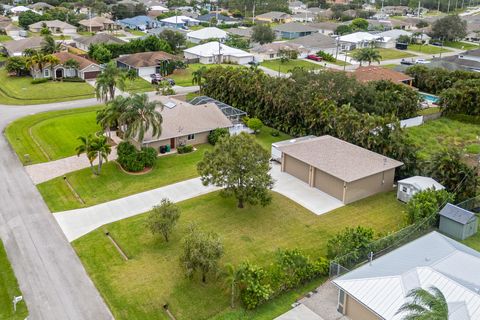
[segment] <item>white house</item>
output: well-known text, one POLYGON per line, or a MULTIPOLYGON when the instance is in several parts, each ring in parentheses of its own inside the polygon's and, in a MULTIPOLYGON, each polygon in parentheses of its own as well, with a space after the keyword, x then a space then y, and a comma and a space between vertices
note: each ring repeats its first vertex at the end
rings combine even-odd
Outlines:
POLYGON ((227 32, 218 28, 214 27, 209 27, 190 32, 186 35, 188 41, 195 43, 199 43, 205 40, 212 39, 216 39, 222 42, 227 38, 227 32))
POLYGON ((411 32, 399 29, 394 29, 386 31, 379 33, 375 35, 379 37, 378 43, 381 47, 386 48, 395 48, 396 43, 399 37, 404 36, 412 37, 413 33, 411 32), (385 40, 388 39, 388 41, 385 40))
POLYGON ((419 176, 415 176, 397 181, 398 186, 397 193, 397 199, 404 202, 408 202, 412 198, 414 194, 428 189, 441 190, 445 189, 445 187, 433 179, 429 177, 419 176))
POLYGON ((341 36, 338 39, 341 44, 341 50, 352 50, 358 48, 363 48, 370 47, 372 42, 376 42, 380 38, 376 35, 371 34, 367 32, 357 32, 341 36))
POLYGON ((227 46, 216 41, 215 41, 200 45, 190 48, 184 50, 184 57, 187 59, 199 59, 199 62, 203 64, 224 63, 235 63, 241 65, 245 65, 254 60, 254 56, 250 53, 245 51, 227 46))
POLYGON ((281 58, 281 54, 283 50, 291 51, 295 51, 298 55, 299 58, 306 58, 310 51, 310 50, 299 44, 287 42, 276 42, 270 43, 255 47, 250 50, 255 56, 255 60, 261 62, 267 60, 277 59, 281 58))
POLYGON ((194 26, 199 25, 200 21, 196 19, 190 17, 184 16, 173 16, 160 20, 160 21, 163 26, 167 26, 177 28, 186 28, 189 26, 194 26))

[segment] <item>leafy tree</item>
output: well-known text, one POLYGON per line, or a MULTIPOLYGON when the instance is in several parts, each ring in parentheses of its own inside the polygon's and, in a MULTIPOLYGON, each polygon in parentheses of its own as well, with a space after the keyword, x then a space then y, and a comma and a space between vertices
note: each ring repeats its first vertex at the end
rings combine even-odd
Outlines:
POLYGON ((183 250, 180 261, 186 272, 187 276, 192 277, 197 270, 201 273, 202 282, 206 283, 206 277, 209 272, 215 272, 218 268, 218 261, 223 256, 224 250, 223 246, 218 235, 212 232, 205 232, 198 229, 195 225, 191 225, 186 236, 185 237, 183 243, 183 250))
POLYGON ((336 34, 341 36, 342 35, 348 34, 353 32, 352 26, 350 25, 340 25, 336 28, 335 33, 336 34))
POLYGON ((273 292, 271 286, 268 282, 268 273, 262 268, 251 264, 247 262, 242 264, 239 269, 239 274, 240 296, 242 302, 247 309, 253 309, 265 301, 269 299, 273 292))
POLYGON ((47 27, 45 23, 42 24, 42 29, 40 31, 40 35, 44 36, 49 35, 53 34, 52 33, 48 27, 47 27))
POLYGON ((425 225, 426 227, 431 226, 435 226, 438 222, 438 216, 436 215, 443 207, 447 202, 452 202, 454 199, 454 195, 449 193, 445 190, 438 190, 428 189, 423 191, 416 193, 410 200, 407 205, 407 215, 408 223, 411 224, 416 223, 422 221, 425 217, 430 217, 428 224, 425 225))
POLYGON ((257 134, 263 126, 263 122, 260 119, 256 118, 249 118, 247 122, 247 127, 254 131, 255 134, 257 134))
POLYGON ((125 87, 126 72, 118 67, 117 69, 116 63, 113 61, 106 64, 101 73, 97 76, 95 87, 97 99, 107 101, 115 98, 115 89, 117 88, 123 91, 125 87))
POLYGON ((225 137, 230 136, 229 130, 226 128, 217 128, 209 133, 208 137, 208 141, 211 145, 215 145, 221 138, 225 137))
POLYGON ((243 50, 247 50, 251 47, 250 46, 249 40, 246 39, 238 35, 230 34, 227 37, 226 41, 225 39, 225 44, 228 46, 236 48, 243 50))
POLYGON ((48 35, 45 35, 42 42, 42 46, 41 51, 45 54, 52 54, 60 51, 60 45, 55 42, 54 38, 50 35, 46 34, 48 35))
POLYGON ((177 31, 169 30, 168 29, 163 31, 159 34, 159 38, 162 39, 168 43, 174 52, 179 52, 182 47, 186 44, 186 39, 185 35, 177 31))
POLYGON ((197 166, 203 184, 207 185, 211 184, 219 187, 223 187, 221 194, 225 196, 229 196, 233 195, 238 201, 238 208, 243 208, 245 202, 254 205, 259 203, 264 206, 270 203, 271 199, 269 192, 273 185, 273 180, 269 173, 270 168, 269 161, 269 153, 258 144, 255 139, 247 134, 243 133, 235 136, 222 138, 215 146, 213 150, 205 152, 204 158, 197 166))
POLYGON ((429 25, 429 23, 428 22, 424 20, 420 20, 416 25, 416 27, 420 29, 423 28, 428 27, 429 25))
POLYGON ((165 198, 161 200, 160 205, 154 206, 152 210, 147 218, 147 225, 150 230, 152 234, 162 234, 166 242, 170 241, 169 240, 169 236, 174 228, 177 222, 180 217, 180 209, 172 202, 165 198))
POLYGON ((39 22, 43 20, 43 19, 42 15, 38 14, 33 11, 29 10, 31 11, 26 11, 19 14, 19 18, 18 21, 20 26, 25 29, 28 29, 28 26, 37 22, 39 22))
POLYGON ((469 80, 460 80, 455 82, 452 87, 444 90, 440 94, 440 106, 443 114, 447 115, 458 114, 474 115, 476 116, 480 115, 480 95, 478 94, 480 91, 480 79, 471 79, 469 80))
POLYGON ((5 70, 10 73, 14 73, 18 76, 27 71, 26 61, 25 57, 22 57, 14 56, 8 58, 5 65, 5 70))
POLYGON ((412 38, 411 40, 410 36, 406 35, 400 35, 397 39, 397 43, 404 43, 408 44, 412 42, 412 38))
POLYGON ((367 20, 362 18, 357 18, 353 20, 352 19, 351 26, 354 32, 355 31, 361 30, 366 31, 368 28, 369 24, 367 20))
POLYGON ((361 66, 363 62, 368 62, 368 65, 371 65, 372 62, 376 62, 380 63, 382 57, 378 50, 377 50, 373 48, 360 48, 362 49, 357 49, 352 55, 353 58, 360 63, 360 67, 361 66))
POLYGON ((449 15, 437 20, 433 23, 432 28, 431 36, 437 39, 441 39, 445 41, 452 41, 465 38, 467 34, 467 22, 456 15, 449 15))
POLYGON ((406 314, 401 318, 404 320, 420 320, 424 319, 439 320, 448 320, 449 316, 448 304, 444 295, 437 287, 431 286, 428 291, 420 287, 411 290, 406 297, 412 301, 404 303, 396 313, 397 314, 406 314))
POLYGON ((93 47, 95 48, 89 56, 96 61, 101 64, 107 63, 111 61, 112 57, 112 53, 106 48, 102 45, 98 45, 100 46, 93 47))
POLYGON ((260 43, 262 45, 264 44, 273 42, 275 39, 275 34, 272 28, 267 24, 258 24, 254 26, 253 25, 251 40, 254 42, 260 43))
POLYGON ((366 256, 368 245, 373 241, 374 237, 374 233, 373 229, 366 227, 358 226, 355 228, 347 227, 342 231, 338 233, 332 238, 328 240, 327 245, 327 258, 334 259, 350 253, 357 256, 366 256))

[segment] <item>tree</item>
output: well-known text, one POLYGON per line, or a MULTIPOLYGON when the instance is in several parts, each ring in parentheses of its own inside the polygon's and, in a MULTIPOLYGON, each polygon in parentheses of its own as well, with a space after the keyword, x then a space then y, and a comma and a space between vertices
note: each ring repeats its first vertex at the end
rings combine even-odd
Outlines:
POLYGON ((226 128, 216 128, 216 129, 210 132, 208 136, 208 141, 211 145, 215 145, 222 137, 225 137, 230 135, 229 130, 226 128))
POLYGON ((336 34, 341 36, 342 35, 348 34, 353 32, 351 25, 340 25, 336 28, 335 33, 336 34))
POLYGON ((180 209, 172 202, 165 198, 161 200, 159 205, 154 206, 152 210, 147 218, 147 225, 150 230, 152 234, 162 234, 166 242, 170 241, 169 240, 169 236, 171 233, 177 222, 180 217, 180 209))
POLYGON ((106 48, 102 45, 100 45, 95 47, 95 51, 94 49, 91 54, 88 55, 92 56, 90 57, 99 63, 102 64, 110 62, 112 58, 112 53, 106 48))
POLYGON ((77 156, 79 156, 84 153, 85 153, 89 161, 92 173, 96 174, 94 168, 93 163, 96 158, 97 158, 98 154, 93 150, 92 145, 92 140, 95 138, 91 134, 86 137, 81 136, 77 139, 82 143, 80 145, 76 147, 77 156))
POLYGON ((230 34, 227 37, 226 41, 225 39, 225 44, 228 46, 236 48, 243 50, 247 50, 251 47, 250 46, 249 40, 246 39, 238 35, 230 34))
POLYGON ((353 20, 352 19, 351 26, 354 32, 355 31, 360 31, 358 30, 366 31, 368 28, 369 24, 367 20, 362 18, 357 18, 353 20))
POLYGON ((180 262, 185 269, 187 276, 192 277, 197 270, 201 273, 202 282, 206 283, 206 275, 210 272, 215 272, 218 268, 218 262, 224 252, 223 246, 218 235, 212 232, 205 232, 198 229, 195 225, 190 225, 188 232, 183 241, 183 252, 180 258, 180 262))
POLYGON ((437 225, 438 221, 438 217, 437 213, 445 206, 447 202, 452 202, 454 199, 454 195, 450 193, 445 190, 438 190, 429 189, 416 193, 410 200, 407 205, 407 215, 408 223, 412 224, 419 222, 428 217, 431 217, 426 225, 425 223, 425 227, 433 226, 437 225))
MULTIPOLYGON (((80 63, 78 61, 71 58, 64 63, 64 67, 75 70, 75 72, 77 72, 77 71, 80 67, 80 63)), ((78 76, 77 73, 74 74, 76 75, 74 76, 78 76)))
POLYGON ((177 31, 169 30, 168 29, 163 31, 159 34, 159 38, 162 39, 168 43, 174 52, 179 52, 180 48, 182 48, 186 43, 186 39, 185 35, 177 31))
POLYGON ((397 43, 404 43, 409 44, 413 41, 410 40, 412 40, 410 36, 406 35, 400 35, 397 39, 397 43))
POLYGON ((48 64, 52 67, 60 62, 58 58, 55 56, 51 54, 44 54, 44 53, 40 51, 35 51, 28 54, 32 54, 26 57, 26 65, 27 69, 35 68, 37 69, 43 74, 44 67, 48 64))
POLYGON ((470 79, 468 80, 459 80, 454 83, 452 87, 444 90, 440 94, 440 102, 439 104, 443 114, 448 115, 463 114, 476 116, 480 115, 480 97, 478 93, 480 89, 480 79, 470 79))
POLYGON ((122 96, 118 96, 113 99, 107 102, 105 107, 97 111, 96 120, 97 124, 99 124, 105 131, 113 126, 116 130, 120 125, 121 116, 124 114, 128 107, 130 99, 122 96))
POLYGON ((44 54, 52 54, 60 51, 60 45, 55 42, 54 38, 50 35, 46 34, 43 38, 41 50, 44 54))
POLYGON ((275 39, 275 34, 273 30, 269 25, 265 24, 258 24, 254 26, 253 25, 251 40, 254 42, 260 43, 262 45, 264 44, 273 42, 275 39))
POLYGON ((396 313, 397 314, 406 314, 401 318, 404 320, 420 320, 424 319, 439 320, 448 320, 449 316, 448 304, 444 295, 437 287, 431 286, 428 291, 420 287, 411 290, 406 297, 412 300, 411 301, 404 303, 396 313))
POLYGON ((223 188, 221 192, 222 196, 229 196, 233 195, 238 201, 238 208, 243 208, 245 202, 254 205, 259 203, 264 206, 270 203, 271 199, 269 192, 273 185, 273 181, 269 173, 270 167, 269 162, 270 154, 258 144, 253 137, 245 133, 230 137, 225 137, 218 141, 213 150, 206 152, 203 159, 197 166, 203 185, 214 185, 223 188))
POLYGON ((42 15, 38 14, 33 11, 29 10, 30 11, 26 11, 19 14, 19 18, 18 21, 20 26, 25 29, 28 29, 28 26, 37 22, 42 21, 43 18, 42 15))
POLYGON ((373 48, 360 48, 362 49, 357 49, 352 55, 353 58, 360 63, 360 67, 361 66, 363 62, 368 62, 368 65, 372 65, 370 64, 375 61, 376 62, 380 63, 382 57, 378 50, 377 50, 373 48))
POLYGON ((10 73, 14 73, 18 76, 27 71, 26 62, 26 61, 25 57, 22 57, 14 56, 8 58, 5 65, 5 70, 10 73))
POLYGON ((225 265, 225 283, 229 288, 231 296, 230 306, 232 309, 235 307, 236 289, 238 285, 240 278, 240 270, 236 268, 233 264, 229 263, 225 265))
POLYGON ((40 35, 44 36, 46 35, 50 35, 52 34, 51 30, 47 27, 45 23, 43 23, 42 26, 42 28, 40 32, 40 35))
POLYGON ((115 98, 115 89, 118 88, 123 91, 125 87, 126 72, 116 66, 115 62, 111 61, 113 62, 109 62, 98 76, 96 80, 95 88, 96 94, 97 99, 107 101, 115 98))
POLYGON ((192 84, 194 85, 198 85, 200 88, 200 92, 202 92, 203 85, 203 79, 207 69, 205 66, 202 66, 196 70, 192 72, 192 84))
POLYGON ((79 156, 84 153, 85 153, 89 161, 92 172, 96 175, 100 175, 102 166, 104 160, 108 163, 108 156, 111 152, 111 148, 107 141, 107 138, 104 136, 95 136, 91 134, 86 137, 79 137, 81 144, 76 148, 77 156, 79 156), (98 166, 96 172, 94 169, 93 162, 98 158, 99 160, 98 166))
POLYGON ((263 126, 263 122, 260 119, 256 118, 249 118, 247 122, 247 127, 254 131, 254 134, 257 134, 263 126))
POLYGON ((366 256, 366 250, 369 244, 373 241, 374 237, 374 233, 373 229, 366 227, 358 226, 355 228, 347 227, 342 231, 338 233, 332 238, 328 240, 327 245, 327 257, 330 259, 334 259, 350 253, 356 256, 366 256))
POLYGON ((458 15, 454 14, 455 15, 449 15, 435 21, 432 26, 432 30, 431 35, 433 38, 440 39, 446 41, 453 41, 465 38, 467 34, 467 21, 461 19, 458 15))

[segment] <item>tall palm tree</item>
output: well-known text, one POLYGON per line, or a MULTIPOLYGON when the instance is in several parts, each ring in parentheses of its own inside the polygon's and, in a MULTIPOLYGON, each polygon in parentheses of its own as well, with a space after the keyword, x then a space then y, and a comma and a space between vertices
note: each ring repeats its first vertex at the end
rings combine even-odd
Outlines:
POLYGON ((198 85, 200 88, 200 92, 202 92, 203 83, 203 79, 207 69, 205 66, 203 66, 193 72, 192 73, 192 84, 194 85, 198 85))
POLYGON ((236 289, 239 281, 240 272, 239 271, 233 264, 227 263, 225 266, 225 283, 229 288, 231 295, 230 307, 233 309, 235 306, 236 289))
POLYGON ((118 88, 123 91, 125 87, 126 72, 123 70, 117 67, 114 61, 109 62, 98 76, 96 80, 96 95, 98 100, 107 101, 115 98, 115 88, 118 88))
POLYGON ((368 62, 368 65, 372 65, 370 64, 375 61, 376 62, 380 63, 382 57, 378 50, 377 50, 373 48, 361 48, 354 52, 352 56, 355 60, 359 62, 361 67, 363 62, 368 62))
POLYGON ((91 147, 92 151, 97 153, 97 156, 99 160, 96 175, 100 175, 102 167, 103 161, 104 159, 107 163, 108 161, 108 156, 111 152, 111 147, 108 143, 106 137, 102 135, 99 136, 94 138, 91 142, 91 147))
POLYGON ((80 63, 77 61, 71 58, 66 61, 65 60, 64 66, 67 68, 75 70, 75 76, 79 76, 77 74, 77 71, 80 67, 80 63))
POLYGON ((45 35, 43 39, 42 44, 41 51, 45 54, 52 54, 60 51, 60 45, 56 43, 56 42, 52 36, 50 35, 45 35))
POLYGON ((82 137, 78 137, 78 140, 80 140, 81 144, 76 147, 77 156, 79 156, 84 153, 85 153, 89 161, 92 173, 96 174, 95 173, 93 163, 97 157, 98 156, 97 152, 94 151, 92 147, 92 141, 94 138, 92 134, 91 134, 86 137, 80 136, 82 137))
POLYGON ((107 102, 104 108, 97 111, 96 120, 97 124, 98 124, 103 128, 106 133, 107 130, 110 134, 110 128, 113 127, 117 128, 121 125, 120 118, 127 109, 130 102, 130 99, 122 96, 118 96, 113 99, 107 102))
POLYGON ((130 97, 129 107, 120 117, 120 122, 125 124, 127 127, 125 134, 126 138, 136 137, 140 143, 142 143, 146 132, 151 129, 152 131, 152 135, 158 137, 161 135, 161 125, 163 120, 161 114, 156 108, 160 105, 160 101, 149 101, 147 94, 135 94, 130 97))
POLYGON ((29 56, 27 56, 26 65, 27 68, 30 69, 32 68, 37 69, 43 74, 43 72, 45 65, 50 64, 51 67, 59 63, 59 59, 55 56, 51 54, 44 54, 44 53, 40 51, 36 51, 34 52, 28 52, 29 56))
POLYGON ((448 320, 449 311, 448 310, 448 305, 442 292, 436 287, 432 286, 427 290, 420 288, 413 289, 406 295, 412 300, 402 305, 396 314, 406 313, 402 320, 448 320))

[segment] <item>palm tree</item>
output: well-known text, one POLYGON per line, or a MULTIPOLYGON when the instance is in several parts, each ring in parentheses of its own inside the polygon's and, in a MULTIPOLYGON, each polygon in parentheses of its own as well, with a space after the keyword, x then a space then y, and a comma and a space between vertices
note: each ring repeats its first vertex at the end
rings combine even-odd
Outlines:
POLYGON ((55 42, 54 38, 50 35, 45 35, 43 40, 42 43, 42 47, 41 51, 45 54, 52 54, 60 51, 60 45, 55 42))
POLYGON ((100 175, 102 166, 104 159, 107 163, 108 161, 108 156, 111 152, 111 147, 108 143, 106 137, 102 135, 99 136, 94 138, 91 142, 91 149, 92 151, 97 153, 97 156, 99 160, 98 167, 96 174, 96 175, 100 175))
POLYGON ((118 96, 113 99, 107 102, 104 108, 97 111, 96 120, 97 124, 98 124, 103 128, 106 133, 108 128, 109 135, 110 133, 110 128, 115 126, 116 130, 121 125, 120 118, 127 109, 130 102, 130 98, 127 98, 122 96, 118 96))
POLYGON ((123 91, 125 87, 126 72, 123 70, 117 67, 114 61, 109 62, 98 76, 96 80, 96 95, 98 100, 107 101, 115 98, 115 88, 118 88, 123 91))
POLYGON ((80 67, 80 63, 77 61, 71 58, 64 62, 64 67, 75 70, 75 76, 77 76, 77 71, 80 67))
POLYGON ((80 145, 76 147, 77 156, 79 156, 84 153, 85 153, 89 161, 92 172, 92 173, 96 174, 95 173, 93 165, 94 160, 97 158, 98 154, 93 150, 92 145, 92 141, 94 138, 91 134, 86 137, 80 136, 82 137, 78 137, 78 141, 79 139, 81 143, 80 145))
POLYGON ((448 310, 448 305, 442 292, 436 287, 432 286, 427 290, 420 288, 413 289, 406 295, 412 300, 402 305, 396 314, 407 313, 402 319, 405 320, 421 320, 425 319, 432 320, 448 320, 449 311, 448 310))
POLYGON ((225 283, 229 288, 231 295, 231 300, 230 305, 232 309, 235 307, 236 288, 238 284, 239 280, 240 273, 239 271, 233 264, 227 263, 225 266, 225 283))
POLYGON ((204 66, 201 67, 193 72, 192 73, 192 84, 194 85, 198 85, 200 88, 200 92, 202 92, 202 88, 203 80, 205 74, 207 70, 208 69, 204 66))
POLYGON ((46 64, 50 64, 50 65, 53 69, 53 66, 59 63, 59 59, 55 56, 51 54, 44 54, 44 53, 40 51, 37 51, 33 52, 29 52, 27 58, 26 62, 26 66, 28 69, 35 68, 39 70, 43 75, 43 71, 46 64))
POLYGON ((363 62, 368 62, 368 65, 372 65, 370 64, 375 61, 376 62, 380 63, 382 57, 378 50, 377 50, 373 48, 361 48, 363 49, 359 49, 352 54, 353 58, 360 63, 360 67, 361 66, 363 62))
POLYGON ((141 144, 144 138, 145 132, 151 129, 152 131, 152 136, 160 137, 161 133, 162 116, 156 108, 160 105, 160 101, 149 101, 147 94, 133 94, 130 98, 129 108, 120 116, 120 122, 125 124, 127 127, 125 134, 126 138, 136 137, 141 144))

